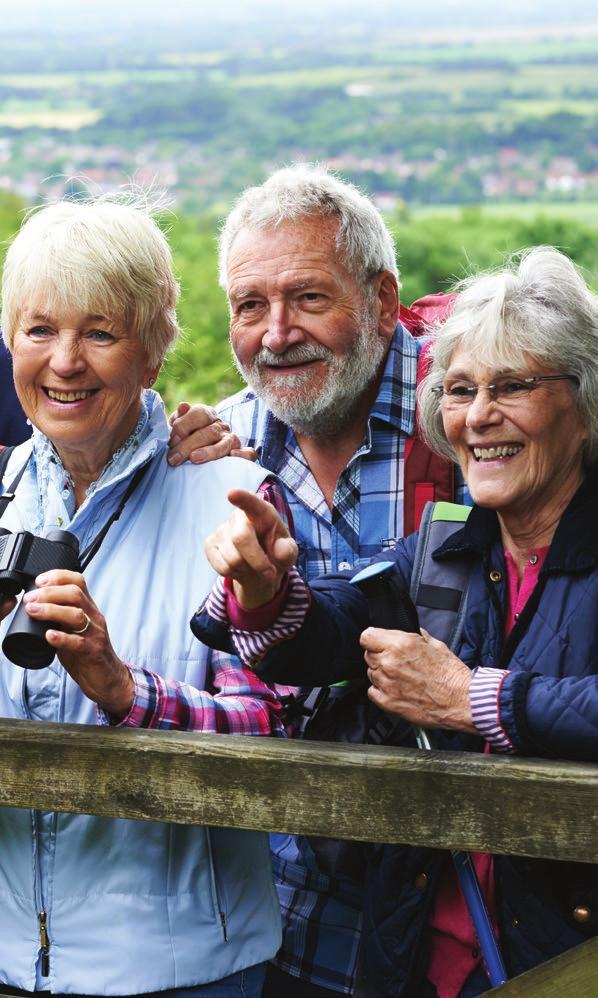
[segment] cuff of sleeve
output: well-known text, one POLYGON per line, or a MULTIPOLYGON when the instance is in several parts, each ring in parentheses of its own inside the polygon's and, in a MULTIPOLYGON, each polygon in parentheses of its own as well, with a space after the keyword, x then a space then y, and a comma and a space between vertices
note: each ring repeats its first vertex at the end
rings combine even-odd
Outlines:
POLYGON ((284 605, 278 617, 266 629, 254 631, 231 626, 230 630, 231 640, 237 654, 245 666, 254 667, 272 647, 292 638, 302 625, 311 601, 309 589, 295 568, 291 568, 288 574, 284 605))
POLYGON ((509 671, 485 667, 479 667, 473 670, 469 694, 473 721, 478 731, 494 750, 501 752, 514 752, 514 746, 502 726, 500 719, 499 697, 502 685, 509 671))
POLYGON ((227 617, 231 625, 241 630, 248 631, 264 631, 277 621, 286 605, 289 577, 287 572, 282 581, 280 589, 268 603, 255 609, 247 609, 240 604, 235 596, 232 579, 224 578, 224 587, 227 617))
POLYGON ((130 672, 134 685, 133 702, 129 711, 123 718, 115 718, 98 705, 98 723, 103 726, 122 727, 153 727, 158 713, 159 695, 155 674, 141 668, 125 663, 130 672))

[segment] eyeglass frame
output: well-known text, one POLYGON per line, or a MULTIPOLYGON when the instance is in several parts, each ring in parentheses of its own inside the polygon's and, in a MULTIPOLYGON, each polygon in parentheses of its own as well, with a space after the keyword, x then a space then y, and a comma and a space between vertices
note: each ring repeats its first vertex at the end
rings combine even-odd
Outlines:
MULTIPOLYGON (((486 389, 489 393, 490 400, 496 404, 500 405, 504 404, 504 400, 500 401, 496 398, 496 383, 472 385, 464 388, 466 395, 459 399, 449 396, 443 385, 431 387, 431 391, 440 402, 445 396, 458 406, 472 405, 480 389, 486 389)), ((506 374, 502 377, 518 381, 528 386, 529 391, 533 392, 542 382, 548 382, 566 380, 574 381, 579 387, 579 379, 577 375, 572 374, 554 375, 519 377, 506 374)), ((515 402, 522 400, 517 398, 515 402)), ((507 401, 507 405, 511 404, 507 401)))

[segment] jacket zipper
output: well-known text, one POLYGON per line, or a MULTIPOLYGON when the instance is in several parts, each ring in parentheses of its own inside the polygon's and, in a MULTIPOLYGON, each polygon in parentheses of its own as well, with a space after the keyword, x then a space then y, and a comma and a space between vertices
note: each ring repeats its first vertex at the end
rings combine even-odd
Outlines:
MULTIPOLYGON (((50 977, 50 951, 51 943, 48 932, 47 919, 48 918, 41 890, 41 874, 39 864, 39 813, 32 809, 33 837, 34 835, 36 857, 34 890, 36 897, 36 903, 39 907, 37 914, 39 929, 40 951, 40 975, 45 978, 50 977)), ((26 670, 23 670, 23 676, 21 688, 21 704, 24 718, 31 719, 26 697, 26 670)))
POLYGON ((41 976, 45 977, 49 977, 50 971, 50 959, 49 954, 51 945, 47 929, 47 913, 43 910, 38 913, 40 939, 41 961, 41 976))
POLYGON ((214 906, 218 916, 222 931, 224 942, 228 942, 228 931, 226 918, 226 914, 220 899, 213 856, 212 846, 210 829, 206 827, 205 829, 209 868, 214 902, 214 906))

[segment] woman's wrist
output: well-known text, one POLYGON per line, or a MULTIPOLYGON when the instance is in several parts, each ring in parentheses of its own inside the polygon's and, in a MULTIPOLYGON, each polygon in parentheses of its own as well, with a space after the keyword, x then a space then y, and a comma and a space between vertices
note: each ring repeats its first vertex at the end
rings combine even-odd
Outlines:
POLYGON ((232 580, 232 591, 237 602, 242 609, 248 611, 258 610, 270 604, 280 591, 286 577, 287 573, 283 573, 271 582, 262 582, 258 585, 253 584, 249 587, 247 587, 237 580, 232 580))

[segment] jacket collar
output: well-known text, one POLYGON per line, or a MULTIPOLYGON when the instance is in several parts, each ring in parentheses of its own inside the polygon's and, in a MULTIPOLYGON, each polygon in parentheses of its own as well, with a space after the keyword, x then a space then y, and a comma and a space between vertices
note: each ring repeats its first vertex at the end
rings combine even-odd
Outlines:
MULTIPOLYGON (((586 571, 598 566, 598 464, 588 470, 586 477, 562 515, 554 535, 542 572, 567 572, 586 571)), ((434 558, 443 559, 469 553, 483 555, 495 544, 500 542, 500 531, 498 517, 494 511, 474 506, 464 526, 453 534, 434 552, 434 558)))

